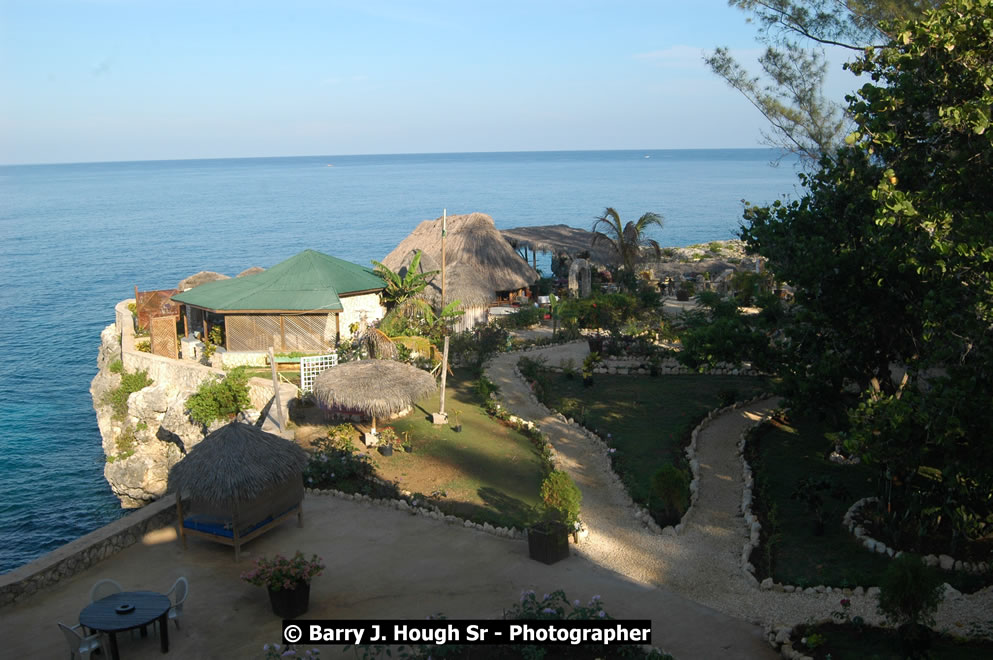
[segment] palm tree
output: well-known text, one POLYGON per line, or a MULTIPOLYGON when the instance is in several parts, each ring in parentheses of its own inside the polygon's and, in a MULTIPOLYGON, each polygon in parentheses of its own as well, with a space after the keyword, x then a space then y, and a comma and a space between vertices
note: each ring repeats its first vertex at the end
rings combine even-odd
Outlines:
POLYGON ((440 271, 418 272, 420 262, 423 252, 417 251, 406 270, 403 276, 393 271, 380 262, 373 260, 372 262, 375 266, 375 274, 385 281, 386 286, 383 292, 383 298, 388 307, 400 306, 408 300, 413 299, 426 288, 431 278, 440 271))
POLYGON ((629 222, 624 226, 615 208, 607 207, 603 215, 595 219, 591 244, 594 246, 605 243, 611 246, 615 251, 620 259, 623 266, 629 273, 633 273, 635 265, 640 258, 642 247, 650 247, 655 253, 657 258, 661 256, 661 249, 659 244, 656 240, 643 236, 647 228, 655 224, 660 230, 663 226, 663 219, 661 215, 652 212, 646 213, 635 222, 629 222))

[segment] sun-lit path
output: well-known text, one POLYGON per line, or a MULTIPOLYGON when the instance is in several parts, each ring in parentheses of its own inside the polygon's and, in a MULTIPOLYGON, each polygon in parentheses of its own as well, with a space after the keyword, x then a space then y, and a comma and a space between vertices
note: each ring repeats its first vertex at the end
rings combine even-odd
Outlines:
MULTIPOLYGON (((717 416, 698 435, 696 457, 700 465, 699 499, 684 519, 681 533, 655 533, 637 519, 629 497, 610 471, 609 463, 601 448, 576 425, 568 423, 533 401, 528 385, 515 374, 515 365, 521 357, 543 357, 551 367, 571 358, 578 365, 589 351, 584 340, 524 353, 505 353, 493 359, 486 369, 487 376, 500 387, 499 398, 511 412, 538 423, 555 448, 560 467, 570 473, 583 492, 582 517, 590 532, 577 551, 599 566, 667 590, 730 615, 759 624, 780 626, 830 618, 844 595, 836 590, 810 593, 761 590, 741 571, 741 552, 749 536, 741 510, 742 490, 742 464, 736 447, 742 432, 778 406, 777 398, 760 400, 717 416)), ((993 587, 971 595, 952 594, 944 601, 938 616, 939 629, 986 622, 993 605, 993 587)), ((859 614, 868 621, 879 622, 874 595, 843 594, 852 601, 852 615, 859 614)))

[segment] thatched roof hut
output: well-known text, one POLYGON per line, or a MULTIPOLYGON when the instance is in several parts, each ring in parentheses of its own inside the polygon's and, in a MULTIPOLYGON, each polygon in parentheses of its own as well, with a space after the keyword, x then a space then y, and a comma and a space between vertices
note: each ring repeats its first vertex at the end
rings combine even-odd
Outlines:
POLYGON ((237 274, 236 277, 242 277, 261 273, 266 271, 264 268, 257 266, 253 266, 237 274))
POLYGON ((226 275, 212 271, 201 271, 180 281, 177 285, 178 291, 182 292, 209 282, 230 279, 229 275, 226 275))
POLYGON ((522 227, 499 231, 514 249, 525 249, 535 253, 540 252, 553 254, 557 256, 566 255, 572 259, 578 258, 581 254, 588 253, 590 261, 601 266, 617 265, 618 261, 616 253, 604 244, 592 245, 593 232, 561 224, 544 226, 522 227))
MULTIPOLYGON (((447 217, 445 303, 458 299, 471 318, 468 327, 486 319, 485 310, 493 303, 501 299, 511 300, 538 280, 539 274, 516 253, 496 229, 492 217, 481 213, 466 214, 447 217), (482 310, 471 314, 471 309, 482 310)), ((402 272, 419 250, 423 253, 420 270, 440 270, 442 218, 422 222, 399 245, 382 260, 383 264, 392 270, 402 272)), ((433 303, 438 304, 441 298, 441 273, 432 277, 424 296, 433 303)))
POLYGON ((418 400, 434 392, 437 388, 436 381, 430 373, 407 364, 391 360, 368 359, 343 363, 328 369, 318 375, 313 384, 313 396, 325 410, 359 411, 373 418, 373 429, 376 417, 389 417, 406 411, 418 400))
POLYGON ((294 515, 302 522, 301 502, 304 496, 302 470, 308 459, 307 452, 292 442, 248 424, 233 422, 209 434, 169 471, 168 491, 177 494, 178 515, 184 548, 187 535, 199 536, 234 546, 236 561, 239 557, 240 546, 294 515), (193 515, 183 516, 183 500, 188 501, 187 510, 193 515))
POLYGON ((182 493, 184 497, 211 504, 225 504, 229 502, 248 502, 272 487, 300 474, 307 461, 307 453, 294 443, 276 435, 263 431, 254 425, 232 422, 209 434, 169 471, 169 491, 182 493))

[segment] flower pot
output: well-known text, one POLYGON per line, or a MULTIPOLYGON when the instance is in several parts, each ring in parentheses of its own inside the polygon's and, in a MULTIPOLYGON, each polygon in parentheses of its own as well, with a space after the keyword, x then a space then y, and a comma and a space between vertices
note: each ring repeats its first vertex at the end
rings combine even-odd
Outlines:
POLYGON ((392 446, 388 445, 381 445, 379 448, 379 452, 384 456, 392 456, 393 452, 392 446))
POLYGON ((569 554, 569 530, 564 524, 556 523, 543 523, 528 529, 527 535, 530 558, 550 565, 567 558, 569 554))
POLYGON ((272 612, 283 619, 290 619, 297 618, 307 612, 309 605, 310 584, 302 581, 293 589, 268 590, 272 612))
POLYGON ((462 431, 462 424, 460 423, 458 424, 457 424, 452 427, 453 431, 458 433, 462 431))
POLYGON ((604 337, 592 336, 587 338, 588 346, 591 353, 595 352, 600 354, 603 350, 604 342, 604 337))

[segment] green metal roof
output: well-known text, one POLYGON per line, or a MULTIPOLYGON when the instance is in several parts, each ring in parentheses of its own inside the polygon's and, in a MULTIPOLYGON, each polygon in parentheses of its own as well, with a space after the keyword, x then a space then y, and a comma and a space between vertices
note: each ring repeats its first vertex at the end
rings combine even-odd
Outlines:
POLYGON ((339 297, 354 293, 384 289, 385 284, 372 270, 313 250, 308 249, 258 274, 209 282, 172 296, 174 301, 217 312, 256 311, 342 311, 339 297))

